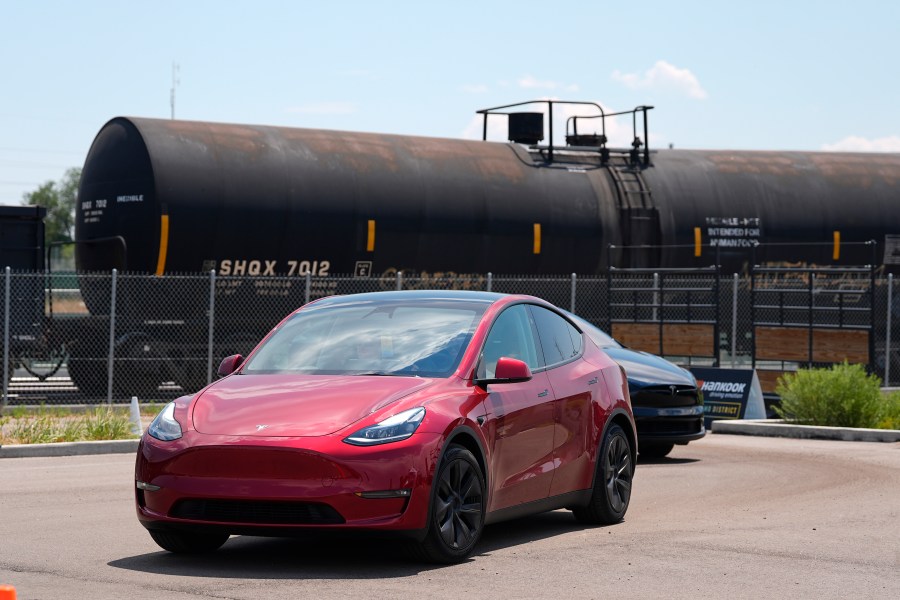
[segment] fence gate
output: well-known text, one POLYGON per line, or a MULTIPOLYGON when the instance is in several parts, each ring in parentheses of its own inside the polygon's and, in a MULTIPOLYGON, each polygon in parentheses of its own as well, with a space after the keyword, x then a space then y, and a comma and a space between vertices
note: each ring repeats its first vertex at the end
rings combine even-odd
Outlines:
POLYGON ((694 358, 704 358, 704 363, 719 367, 719 274, 716 266, 703 268, 661 269, 629 268, 619 269, 612 267, 608 270, 608 329, 613 337, 630 348, 668 357, 691 364, 694 358))
POLYGON ((769 267, 753 266, 751 273, 751 291, 753 342, 753 366, 757 371, 764 393, 774 393, 779 376, 800 367, 824 366, 845 361, 871 365, 874 354, 874 339, 873 335, 875 272, 872 266, 844 267, 769 267))

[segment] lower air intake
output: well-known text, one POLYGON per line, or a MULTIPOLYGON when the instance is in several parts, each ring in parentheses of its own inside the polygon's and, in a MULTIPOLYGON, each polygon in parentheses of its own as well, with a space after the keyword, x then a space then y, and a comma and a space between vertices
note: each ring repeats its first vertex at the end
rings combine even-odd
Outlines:
POLYGON ((338 512, 327 504, 298 502, 276 502, 194 499, 179 501, 170 513, 172 517, 191 520, 217 522, 262 524, 269 525, 317 525, 340 524, 345 522, 338 512))

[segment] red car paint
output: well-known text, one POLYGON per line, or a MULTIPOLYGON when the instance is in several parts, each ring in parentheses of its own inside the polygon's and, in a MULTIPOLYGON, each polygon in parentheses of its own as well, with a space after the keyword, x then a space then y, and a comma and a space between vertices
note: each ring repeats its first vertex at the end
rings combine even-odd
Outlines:
MULTIPOLYGON (((504 309, 522 303, 554 310, 550 305, 529 296, 473 295, 487 304, 454 371, 445 377, 314 374, 247 374, 243 372, 266 341, 231 375, 175 402, 174 416, 182 431, 181 438, 166 442, 145 433, 138 450, 135 479, 152 487, 136 491, 137 516, 147 529, 189 530, 197 528, 275 536, 297 529, 355 529, 405 531, 419 538, 428 529, 433 480, 449 441, 467 439, 483 465, 486 488, 486 521, 490 522, 523 505, 592 488, 602 437, 613 416, 634 442, 634 427, 624 372, 585 336, 579 356, 557 366, 533 373, 530 381, 476 385, 475 376, 491 326, 504 309), (189 500, 218 501, 303 502, 330 507, 341 518, 336 522, 288 522, 271 516, 247 521, 196 519, 175 510, 189 500), (412 435, 400 441, 370 446, 351 445, 344 440, 356 431, 418 406, 426 409, 425 417, 412 435), (408 496, 385 498, 361 497, 387 490, 410 490, 408 496)), ((334 302, 362 301, 368 298, 473 298, 465 292, 402 292, 360 295, 312 303, 311 308, 334 302)))

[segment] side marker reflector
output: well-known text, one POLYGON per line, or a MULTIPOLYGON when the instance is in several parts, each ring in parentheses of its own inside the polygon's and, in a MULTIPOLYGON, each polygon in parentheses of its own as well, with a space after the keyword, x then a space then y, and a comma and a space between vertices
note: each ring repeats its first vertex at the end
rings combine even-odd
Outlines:
POLYGON ((169 216, 166 214, 161 215, 160 230, 160 240, 157 267, 155 272, 156 276, 162 276, 165 270, 169 232, 169 216))
POLYGON ((366 250, 369 252, 374 252, 375 248, 375 238, 376 224, 375 220, 370 219, 368 222, 368 228, 367 243, 366 250))

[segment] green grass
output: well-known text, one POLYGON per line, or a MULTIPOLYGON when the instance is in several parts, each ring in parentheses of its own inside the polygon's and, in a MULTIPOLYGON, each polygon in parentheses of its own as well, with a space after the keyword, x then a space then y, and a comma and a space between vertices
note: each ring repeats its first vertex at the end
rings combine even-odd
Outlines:
POLYGON ((25 444, 104 440, 129 439, 138 437, 132 434, 128 408, 102 406, 80 414, 63 407, 48 409, 42 407, 36 411, 32 410, 20 411, 14 408, 8 416, 0 417, 0 444, 25 444))

